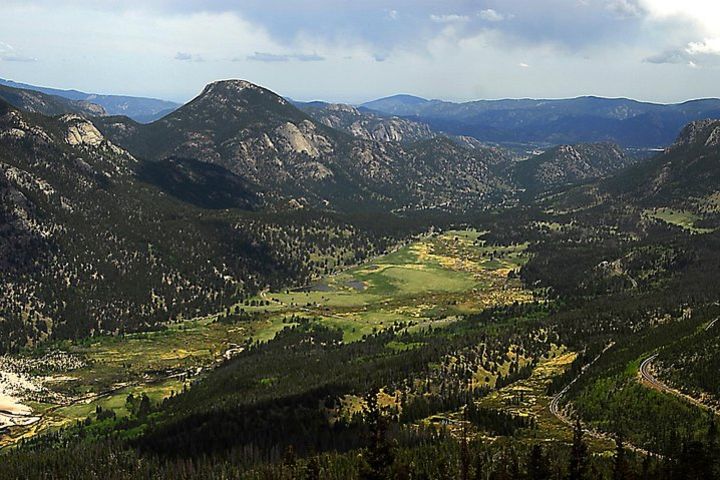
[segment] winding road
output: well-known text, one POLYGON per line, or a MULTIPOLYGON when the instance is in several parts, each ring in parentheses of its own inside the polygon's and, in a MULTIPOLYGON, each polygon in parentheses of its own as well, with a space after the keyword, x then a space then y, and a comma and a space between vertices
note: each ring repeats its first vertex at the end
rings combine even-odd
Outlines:
MULTIPOLYGON (((653 361, 657 358, 658 354, 656 353, 645 359, 641 364, 639 370, 639 375, 642 383, 652 388, 667 394, 673 395, 705 410, 710 411, 720 416, 720 411, 719 409, 705 404, 699 400, 676 389, 669 386, 654 376, 651 367, 653 361)), ((705 330, 709 329, 717 320, 716 318, 705 330)))
POLYGON ((560 420, 569 425, 573 425, 572 421, 563 414, 560 408, 560 402, 567 393, 574 383, 578 381, 588 368, 598 361, 602 355, 614 345, 614 342, 611 342, 590 362, 582 367, 581 370, 576 377, 571 380, 562 390, 553 397, 549 405, 550 412, 560 420))
MULTIPOLYGON (((560 407, 560 403, 562 399, 567 393, 574 383, 578 381, 588 368, 598 361, 604 353, 612 347, 615 343, 611 342, 590 362, 582 367, 578 375, 557 394, 552 399, 549 405, 549 409, 552 414, 562 422, 572 428, 574 428, 574 421, 564 414, 560 407)), ((609 441, 615 441, 611 435, 583 427, 583 431, 593 438, 609 441)), ((625 447, 630 450, 648 456, 652 455, 659 458, 663 457, 659 455, 629 443, 625 441, 625 447)))
POLYGON ((710 330, 720 319, 720 317, 718 317, 708 324, 704 331, 706 331, 710 330))

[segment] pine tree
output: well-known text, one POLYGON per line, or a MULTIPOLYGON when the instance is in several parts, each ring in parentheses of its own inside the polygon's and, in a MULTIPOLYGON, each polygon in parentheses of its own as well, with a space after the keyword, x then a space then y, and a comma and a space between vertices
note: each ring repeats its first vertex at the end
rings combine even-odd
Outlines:
POLYGON ((714 479, 720 479, 720 448, 718 436, 718 430, 714 414, 710 414, 710 424, 708 430, 707 449, 711 472, 714 479))
POLYGON ((550 472, 548 466, 547 459, 544 454, 540 445, 536 444, 532 448, 529 456, 527 469, 529 478, 531 480, 550 480, 550 472))
POLYGON ((686 480, 704 480, 712 478, 711 468, 711 464, 704 445, 700 442, 696 441, 690 441, 684 445, 678 464, 679 478, 686 480))
POLYGON ((484 457, 479 453, 475 456, 474 467, 474 480, 480 480, 484 479, 485 466, 484 457))
MULTIPOLYGON (((467 428, 467 424, 468 420, 467 415, 467 406, 464 410, 464 419, 462 432, 462 436, 460 448, 460 480, 470 480, 470 456, 468 447, 467 428)), ((471 399, 469 403, 474 403, 471 399)))
POLYGON ((569 480, 583 480, 586 478, 585 474, 587 469, 588 451, 587 446, 583 439, 583 431, 579 420, 577 420, 575 425, 571 453, 569 473, 569 480))
POLYGON ((394 453, 387 437, 387 422, 378 404, 377 398, 378 394, 378 390, 373 390, 366 396, 365 419, 369 429, 369 445, 366 451, 365 460, 365 464, 360 473, 360 478, 364 480, 384 480, 390 478, 390 469, 394 460, 394 453))
POLYGON ((319 460, 317 456, 312 456, 308 462, 306 469, 306 477, 305 475, 306 480, 319 480, 320 478, 321 469, 319 460))
POLYGON ((628 465, 622 435, 618 434, 615 439, 616 447, 613 462, 613 480, 628 480, 628 465))

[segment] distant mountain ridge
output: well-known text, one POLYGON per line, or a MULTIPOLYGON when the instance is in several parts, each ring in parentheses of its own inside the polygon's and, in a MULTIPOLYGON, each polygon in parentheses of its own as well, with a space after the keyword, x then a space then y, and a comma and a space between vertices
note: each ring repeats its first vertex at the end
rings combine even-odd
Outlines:
POLYGON ((528 99, 481 100, 462 103, 456 103, 438 100, 429 100, 407 95, 397 95, 363 103, 362 107, 382 113, 394 115, 425 123, 436 130, 456 135, 467 135, 486 142, 554 145, 596 142, 614 142, 624 147, 655 148, 667 146, 673 141, 683 126, 692 121, 707 118, 720 118, 720 99, 707 99, 693 100, 678 104, 657 104, 621 98, 604 98, 591 96, 556 100, 528 99))
POLYGON ((52 116, 72 113, 87 116, 91 116, 104 115, 106 112, 102 106, 83 100, 73 100, 58 96, 31 90, 26 90, 0 85, 0 99, 17 108, 28 112, 37 113, 48 116, 52 116))
POLYGON ((180 104, 164 100, 149 98, 118 95, 105 95, 83 92, 76 90, 65 90, 53 88, 36 86, 4 79, 0 79, 0 85, 26 90, 31 90, 72 100, 92 103, 99 105, 110 115, 125 115, 139 122, 146 123, 156 120, 178 108, 180 104))

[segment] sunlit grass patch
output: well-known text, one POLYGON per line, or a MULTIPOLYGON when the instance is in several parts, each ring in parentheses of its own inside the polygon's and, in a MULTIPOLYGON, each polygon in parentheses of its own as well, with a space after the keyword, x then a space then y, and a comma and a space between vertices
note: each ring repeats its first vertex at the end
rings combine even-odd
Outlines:
POLYGON ((713 229, 697 227, 695 225, 702 218, 697 215, 687 210, 679 210, 668 208, 655 208, 657 209, 644 210, 643 215, 649 218, 653 218, 674 225, 678 226, 693 233, 703 234, 712 232, 713 229))

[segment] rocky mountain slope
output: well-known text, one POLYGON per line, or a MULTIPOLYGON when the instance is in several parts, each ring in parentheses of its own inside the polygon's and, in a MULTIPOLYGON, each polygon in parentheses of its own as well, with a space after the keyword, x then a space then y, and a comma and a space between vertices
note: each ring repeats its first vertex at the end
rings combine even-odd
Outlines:
POLYGON ((603 187, 612 194, 627 193, 647 203, 679 203, 689 206, 715 203, 719 189, 717 181, 720 176, 720 120, 711 120, 707 119, 690 123, 682 131, 674 143, 655 159, 630 171, 628 175, 615 177, 603 183, 603 187))
POLYGON ((427 125, 393 116, 383 116, 345 104, 334 104, 319 102, 296 103, 296 106, 319 122, 334 129, 343 131, 358 138, 380 142, 389 142, 410 143, 422 140, 426 140, 437 136, 427 125))
POLYGON ((170 115, 149 125, 142 125, 122 117, 108 117, 95 120, 101 131, 140 158, 157 161, 171 157, 192 159, 220 166, 239 176, 262 192, 268 204, 285 204, 347 211, 368 208, 399 209, 483 207, 509 196, 509 189, 487 166, 504 154, 499 150, 490 148, 469 150, 454 142, 426 141, 404 145, 394 141, 384 142, 354 137, 318 122, 273 92, 245 81, 236 80, 211 83, 196 98, 170 115), (443 169, 428 171, 426 160, 440 161, 451 157, 443 169))
MULTIPOLYGON (((0 351, 49 338, 69 338, 88 334, 150 328, 168 319, 215 310, 268 286, 279 287, 307 282, 310 277, 372 255, 416 227, 399 227, 426 210, 465 214, 516 203, 516 183, 507 172, 514 158, 506 150, 478 145, 468 148, 442 135, 409 143, 358 138, 320 123, 269 90, 243 81, 226 81, 209 84, 196 99, 166 117, 145 126, 126 117, 93 117, 90 121, 75 113, 52 117, 20 110, 0 100, 0 289, 0 351)), ((666 186, 676 192, 674 167, 680 180, 708 172, 706 194, 710 192, 718 135, 715 122, 690 125, 682 138, 666 154, 671 166, 662 167, 657 159, 635 172, 649 172, 660 192, 666 186)), ((615 146, 561 147, 530 164, 529 181, 553 186, 620 168, 626 160, 615 146)), ((615 184, 608 180, 581 187, 587 192, 610 197, 615 184)), ((648 179, 634 173, 640 190, 648 179)))
POLYGON ((607 178, 571 189, 551 200, 559 207, 565 209, 582 209, 600 205, 627 209, 634 208, 640 209, 669 208, 691 212, 701 216, 716 217, 720 209, 720 188, 717 181, 720 176, 720 120, 705 120, 692 122, 685 127, 672 145, 653 158, 637 164, 607 178))
POLYGON ((472 137, 439 133, 433 130, 427 124, 392 115, 382 115, 363 107, 358 108, 347 104, 335 104, 320 102, 294 102, 292 103, 318 122, 351 135, 357 138, 379 142, 394 142, 406 145, 442 136, 450 139, 458 145, 465 148, 483 150, 488 148, 489 144, 480 141, 472 137))
POLYGON ((566 185, 574 184, 607 176, 635 163, 635 159, 629 156, 617 145, 609 143, 564 145, 552 148, 541 154, 533 156, 514 165, 512 174, 517 184, 530 191, 535 192, 566 185))
POLYGON ((678 104, 656 104, 626 99, 616 99, 589 97, 555 100, 530 99, 484 100, 460 103, 424 99, 405 95, 400 95, 364 103, 364 108, 425 123, 435 130, 457 135, 467 135, 483 141, 506 143, 527 143, 549 145, 597 142, 613 142, 625 147, 649 148, 654 147, 663 147, 670 144, 684 125, 695 120, 707 118, 720 118, 720 99, 701 99, 678 104))
POLYGON ((30 90, 19 89, 0 85, 0 99, 16 107, 25 111, 51 116, 73 113, 89 117, 90 116, 104 115, 106 113, 103 107, 88 101, 80 100, 71 100, 63 97, 52 95, 30 90))
POLYGON ((125 115, 139 122, 151 122, 171 112, 180 106, 180 104, 164 100, 149 98, 118 95, 105 95, 83 92, 76 90, 65 90, 38 86, 15 82, 10 80, 0 79, 0 85, 18 89, 35 91, 78 102, 87 102, 101 106, 108 115, 125 115))

